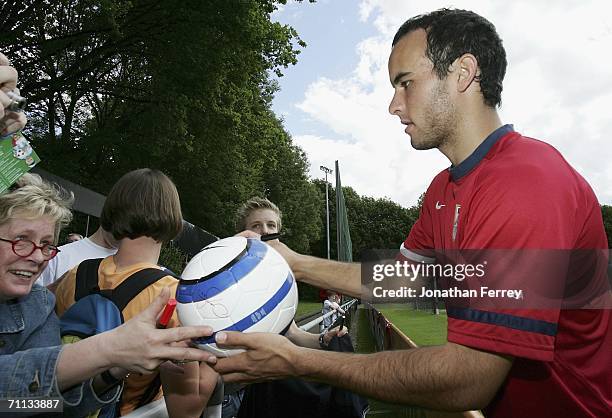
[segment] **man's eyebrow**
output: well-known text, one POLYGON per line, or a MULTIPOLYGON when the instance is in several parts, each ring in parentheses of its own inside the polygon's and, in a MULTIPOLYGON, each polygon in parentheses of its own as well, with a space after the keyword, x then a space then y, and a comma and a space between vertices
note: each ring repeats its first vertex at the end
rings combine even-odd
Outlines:
POLYGON ((412 72, 408 71, 404 72, 402 72, 397 74, 394 78, 392 84, 392 86, 394 86, 398 84, 399 82, 404 76, 412 74, 412 72))

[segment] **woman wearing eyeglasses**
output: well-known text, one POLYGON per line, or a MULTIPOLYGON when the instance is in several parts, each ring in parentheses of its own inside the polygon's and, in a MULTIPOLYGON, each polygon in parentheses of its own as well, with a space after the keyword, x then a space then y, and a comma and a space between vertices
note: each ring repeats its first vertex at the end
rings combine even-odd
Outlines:
MULTIPOLYGON (((8 193, 0 195, 0 400, 50 397, 60 399, 64 409, 64 416, 82 416, 116 400, 121 388, 121 379, 128 371, 150 373, 167 359, 205 361, 208 356, 204 351, 183 347, 170 347, 171 343, 200 336, 209 336, 211 332, 208 327, 189 327, 159 330, 155 326, 156 317, 168 299, 170 293, 167 289, 144 311, 119 327, 72 344, 61 346, 58 319, 54 312, 55 298, 47 289, 34 283, 48 262, 59 251, 55 245, 59 231, 72 218, 69 208, 72 198, 44 181, 37 175, 25 174, 8 193)), ((28 413, 29 404, 12 403, 28 407, 17 412, 28 413)))
POLYGON ((19 180, 14 189, 0 197, 0 354, 0 398, 61 397, 66 411, 70 413, 70 407, 82 404, 86 409, 89 403, 93 409, 101 403, 113 401, 121 388, 98 388, 99 400, 93 395, 91 385, 78 384, 78 379, 71 378, 66 367, 54 369, 62 364, 62 348, 59 341, 58 319, 53 312, 55 298, 44 288, 33 284, 50 259, 56 255, 59 250, 54 246, 59 230, 71 220, 69 206, 73 197, 64 195, 34 175, 26 174, 19 180))

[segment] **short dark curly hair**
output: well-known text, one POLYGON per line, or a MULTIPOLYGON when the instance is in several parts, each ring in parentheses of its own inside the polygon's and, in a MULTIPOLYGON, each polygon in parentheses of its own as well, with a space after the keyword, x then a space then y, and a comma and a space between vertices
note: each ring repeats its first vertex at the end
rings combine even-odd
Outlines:
POLYGON ((506 54, 502 41, 493 24, 483 17, 471 11, 458 9, 443 8, 424 15, 419 15, 409 19, 399 28, 392 42, 393 47, 405 35, 418 29, 424 29, 427 33, 427 41, 426 56, 432 61, 434 70, 440 79, 445 78, 452 64, 457 58, 466 53, 470 53, 476 57, 481 74, 475 79, 479 82, 485 104, 491 107, 495 107, 501 105, 501 94, 507 65, 506 54))

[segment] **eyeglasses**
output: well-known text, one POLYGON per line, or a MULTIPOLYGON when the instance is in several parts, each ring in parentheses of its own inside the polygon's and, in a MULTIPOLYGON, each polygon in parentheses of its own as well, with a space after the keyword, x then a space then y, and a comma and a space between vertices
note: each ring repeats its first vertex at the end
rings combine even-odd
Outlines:
POLYGON ((38 246, 33 242, 29 240, 17 239, 19 240, 12 240, 4 239, 0 238, 0 241, 11 243, 14 254, 20 257, 27 257, 34 253, 38 248, 41 252, 45 260, 49 260, 56 256, 58 252, 60 252, 59 248, 53 245, 49 244, 45 244, 38 246))

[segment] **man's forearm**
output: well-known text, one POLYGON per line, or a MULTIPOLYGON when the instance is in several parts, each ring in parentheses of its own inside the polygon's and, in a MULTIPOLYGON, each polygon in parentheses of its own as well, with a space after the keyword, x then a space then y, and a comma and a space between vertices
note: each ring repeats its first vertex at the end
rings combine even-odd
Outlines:
POLYGON ((394 403, 416 405, 437 410, 462 411, 481 408, 487 405, 503 381, 511 365, 511 360, 489 353, 482 352, 453 344, 442 346, 384 352, 366 355, 315 351, 299 348, 295 361, 296 373, 302 377, 342 387, 370 397, 394 403))
POLYGON ((361 297, 362 290, 361 285, 361 264, 341 262, 323 259, 310 256, 301 255, 292 266, 293 271, 299 280, 324 289, 332 289, 346 295, 350 295, 356 297, 361 297))

